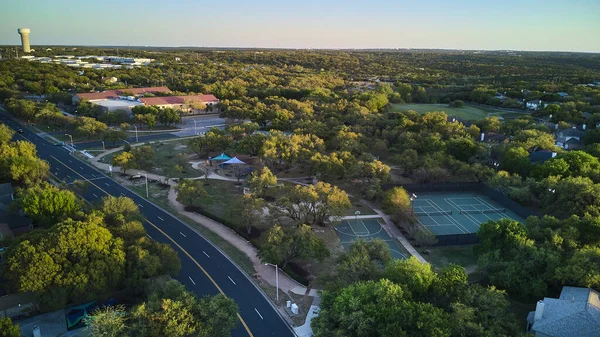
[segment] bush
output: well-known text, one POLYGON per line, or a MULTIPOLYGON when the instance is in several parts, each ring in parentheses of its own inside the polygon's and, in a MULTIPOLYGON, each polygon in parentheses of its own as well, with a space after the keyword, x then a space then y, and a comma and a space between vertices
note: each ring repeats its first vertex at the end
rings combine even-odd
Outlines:
POLYGON ((460 108, 464 107, 464 102, 460 100, 455 100, 449 103, 449 107, 456 108, 460 108))

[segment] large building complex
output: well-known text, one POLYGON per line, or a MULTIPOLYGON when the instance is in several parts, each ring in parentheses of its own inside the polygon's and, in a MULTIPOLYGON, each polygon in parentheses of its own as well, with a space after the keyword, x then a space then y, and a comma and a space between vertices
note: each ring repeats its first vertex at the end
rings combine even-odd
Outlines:
POLYGON ((105 69, 114 68, 131 68, 139 66, 146 66, 155 61, 154 59, 144 58, 137 58, 113 56, 103 56, 87 55, 83 56, 63 55, 40 57, 29 55, 20 57, 23 59, 36 62, 62 64, 70 67, 83 68, 105 69))
POLYGON ((82 93, 76 94, 73 98, 73 103, 76 104, 82 100, 86 100, 102 107, 107 111, 120 109, 129 110, 134 107, 139 105, 154 106, 158 108, 164 108, 185 109, 193 113, 202 113, 197 109, 193 107, 198 105, 192 103, 203 103, 208 106, 216 105, 219 101, 213 94, 202 95, 172 96, 143 97, 147 94, 168 94, 172 92, 168 87, 156 87, 134 88, 126 89, 108 90, 100 92, 82 93))

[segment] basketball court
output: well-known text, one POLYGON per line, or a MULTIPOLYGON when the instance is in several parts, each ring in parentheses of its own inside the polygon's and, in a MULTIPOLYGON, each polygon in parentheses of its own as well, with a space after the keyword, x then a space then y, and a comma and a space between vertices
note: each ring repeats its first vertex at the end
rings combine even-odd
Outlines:
POLYGON ((354 241, 359 240, 369 241, 370 240, 379 239, 385 242, 389 246, 392 257, 396 259, 406 259, 407 255, 404 251, 387 233, 382 227, 378 219, 351 219, 347 220, 342 220, 339 224, 334 227, 341 241, 342 245, 346 248, 354 241))
POLYGON ((506 218, 521 222, 525 221, 509 209, 504 208, 490 198, 475 192, 454 192, 450 193, 434 192, 421 193, 413 200, 412 209, 411 211, 418 220, 420 224, 436 235, 466 234, 477 233, 481 224, 491 220, 497 220, 506 218))

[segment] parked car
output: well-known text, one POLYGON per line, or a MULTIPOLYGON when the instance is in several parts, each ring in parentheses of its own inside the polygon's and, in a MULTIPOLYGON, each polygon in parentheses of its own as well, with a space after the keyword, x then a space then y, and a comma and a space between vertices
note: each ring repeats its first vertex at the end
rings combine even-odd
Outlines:
POLYGON ((23 134, 24 132, 24 130, 22 128, 18 128, 17 132, 20 134, 23 134))

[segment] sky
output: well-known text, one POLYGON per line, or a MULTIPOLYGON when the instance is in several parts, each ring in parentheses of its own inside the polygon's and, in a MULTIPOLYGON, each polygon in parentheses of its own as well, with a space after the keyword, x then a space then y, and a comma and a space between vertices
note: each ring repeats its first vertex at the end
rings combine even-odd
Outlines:
POLYGON ((192 0, 105 0, 99 1, 77 0, 2 0, 0 7, 0 45, 15 45, 21 43, 16 28, 26 27, 31 29, 30 41, 32 45, 71 45, 241 47, 278 48, 401 48, 558 51, 600 52, 600 0, 361 0, 220 0, 214 1, 192 0))

